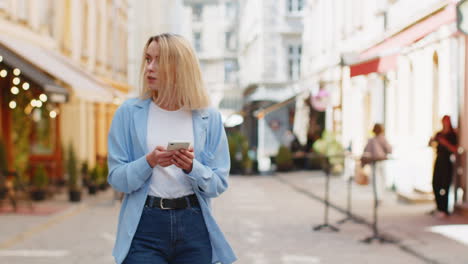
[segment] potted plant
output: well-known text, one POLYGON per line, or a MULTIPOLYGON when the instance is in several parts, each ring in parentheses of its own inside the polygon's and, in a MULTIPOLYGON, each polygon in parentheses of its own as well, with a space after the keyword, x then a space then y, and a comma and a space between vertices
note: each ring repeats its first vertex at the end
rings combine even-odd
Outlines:
POLYGON ((94 193, 95 195, 98 189, 98 183, 97 185, 98 179, 97 170, 95 166, 87 175, 88 175, 88 177, 86 181, 86 185, 88 186, 88 193, 93 195, 94 193))
POLYGON ((102 168, 101 175, 101 188, 102 190, 106 190, 109 186, 108 181, 107 183, 107 178, 109 170, 108 171, 108 166, 107 162, 103 162, 103 165, 100 167, 102 168))
POLYGON ((228 137, 228 142, 231 165, 230 172, 233 174, 238 174, 242 173, 242 163, 241 165, 242 158, 242 154, 240 151, 239 147, 242 141, 242 135, 238 132, 234 132, 230 133, 228 137))
POLYGON ((320 154, 325 160, 324 166, 330 165, 330 172, 335 175, 339 174, 343 171, 344 165, 344 148, 337 138, 334 134, 326 131, 324 131, 321 138, 315 142, 314 141, 313 147, 314 151, 320 154))
POLYGON ((47 187, 49 183, 49 180, 45 169, 43 165, 39 165, 36 169, 33 176, 32 183, 31 198, 36 201, 44 200, 46 196, 47 187))
POLYGON ((249 145, 247 140, 245 139, 242 143, 242 164, 243 174, 246 175, 251 175, 253 172, 253 162, 251 158, 249 156, 249 145))
POLYGON ((290 151, 288 147, 282 145, 279 149, 275 159, 278 172, 279 171, 288 171, 294 168, 293 157, 292 152, 290 151))
POLYGON ((73 146, 74 145, 70 144, 68 153, 67 168, 68 178, 69 196, 69 200, 72 202, 79 202, 81 199, 81 187, 80 183, 78 170, 77 166, 77 162, 73 146))

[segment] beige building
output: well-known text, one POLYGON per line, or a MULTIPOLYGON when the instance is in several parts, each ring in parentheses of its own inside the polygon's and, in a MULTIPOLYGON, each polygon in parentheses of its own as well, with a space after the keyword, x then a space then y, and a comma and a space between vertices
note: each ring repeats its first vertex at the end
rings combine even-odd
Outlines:
POLYGON ((127 38, 128 2, 124 0, 97 0, 0 0, 0 71, 5 71, 1 74, 0 84, 3 97, 1 109, 2 138, 7 146, 8 161, 14 162, 16 166, 33 167, 39 164, 44 164, 52 177, 62 178, 62 145, 66 148, 72 143, 80 162, 86 161, 92 166, 107 155, 107 134, 114 111, 122 101, 129 89, 127 82, 127 38), (29 158, 29 162, 15 160, 19 153, 29 158), (19 114, 24 123, 19 125, 19 114), (21 148, 21 143, 31 146, 21 148))

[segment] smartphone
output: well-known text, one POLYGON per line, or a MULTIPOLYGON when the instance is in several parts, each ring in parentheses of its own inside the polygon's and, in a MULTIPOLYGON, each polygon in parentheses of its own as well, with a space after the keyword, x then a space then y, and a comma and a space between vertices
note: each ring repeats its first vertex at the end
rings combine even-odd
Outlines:
POLYGON ((190 147, 191 143, 187 141, 170 141, 168 144, 167 149, 168 151, 172 151, 182 149, 188 149, 190 147))

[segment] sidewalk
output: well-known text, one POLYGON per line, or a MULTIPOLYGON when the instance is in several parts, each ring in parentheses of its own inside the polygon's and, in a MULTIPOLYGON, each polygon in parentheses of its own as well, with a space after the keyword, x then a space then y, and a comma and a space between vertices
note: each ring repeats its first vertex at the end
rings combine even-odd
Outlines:
MULTIPOLYGON (((392 192, 387 192, 378 210, 379 232, 396 239, 400 242, 396 246, 424 260, 428 263, 468 263, 468 217, 453 215, 447 219, 438 219, 428 214, 434 207, 434 203, 416 204, 409 204, 398 201, 396 194, 392 192)), ((324 196, 325 178, 323 173, 315 171, 298 171, 300 172, 278 173, 273 177, 314 200, 322 200, 324 196)), ((372 184, 363 186, 352 184, 352 214, 364 219, 367 224, 371 224, 373 217, 373 207, 372 184)), ((345 210, 347 205, 347 182, 342 176, 330 176, 330 203, 334 208, 330 208, 330 214, 329 223, 341 227, 335 223, 347 215, 341 214, 336 215, 337 209, 345 210)), ((360 238, 364 238, 372 234, 372 230, 369 225, 368 232, 361 234, 360 238)), ((343 225, 357 225, 349 221, 343 225)), ((324 211, 319 210, 318 214, 324 215, 324 211)))
POLYGON ((68 192, 68 188, 63 188, 57 193, 43 201, 34 201, 32 211, 27 201, 19 201, 19 210, 15 213, 7 200, 4 202, 3 207, 0 211, 0 250, 8 248, 12 245, 17 243, 47 228, 57 222, 65 218, 75 215, 88 206, 88 205, 100 200, 104 197, 108 197, 107 199, 112 200, 113 195, 111 187, 105 191, 101 191, 94 195, 89 195, 86 188, 82 190, 82 201, 74 203, 69 201, 68 192))

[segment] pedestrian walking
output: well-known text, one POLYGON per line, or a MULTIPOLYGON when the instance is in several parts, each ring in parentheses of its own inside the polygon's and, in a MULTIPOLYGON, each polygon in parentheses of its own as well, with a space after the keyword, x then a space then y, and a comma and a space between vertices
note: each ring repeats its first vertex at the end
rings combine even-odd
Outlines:
POLYGON ((429 145, 437 147, 437 154, 434 166, 432 185, 435 197, 437 209, 436 216, 442 218, 449 216, 448 203, 449 188, 452 180, 453 168, 452 158, 455 158, 454 154, 457 152, 457 134, 452 125, 451 122, 450 116, 446 115, 442 118, 442 123, 443 127, 441 131, 437 132, 430 140, 429 145))
POLYGON ((230 165, 228 144, 220 113, 210 106, 208 94, 203 84, 198 59, 188 41, 179 35, 165 33, 149 38, 144 48, 141 75, 143 79, 141 96, 124 102, 115 113, 108 138, 109 153, 108 162, 110 171, 107 179, 112 187, 126 194, 121 206, 116 242, 113 253, 117 263, 134 264, 204 264, 217 263, 228 264, 234 262, 236 258, 230 246, 224 237, 211 212, 210 200, 227 190, 230 165), (167 150, 168 143, 176 140, 189 142, 192 147, 176 150, 167 150))
POLYGON ((377 181, 377 200, 381 203, 386 186, 386 176, 385 174, 386 170, 384 161, 388 158, 388 155, 392 152, 392 148, 385 137, 385 133, 384 128, 382 124, 376 123, 373 128, 372 132, 374 133, 374 136, 368 140, 363 152, 363 157, 361 160, 362 167, 369 163, 375 162, 375 173, 376 173, 375 177, 377 181))

